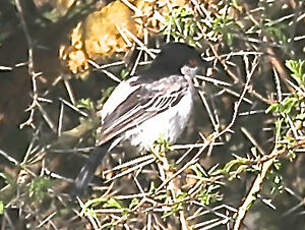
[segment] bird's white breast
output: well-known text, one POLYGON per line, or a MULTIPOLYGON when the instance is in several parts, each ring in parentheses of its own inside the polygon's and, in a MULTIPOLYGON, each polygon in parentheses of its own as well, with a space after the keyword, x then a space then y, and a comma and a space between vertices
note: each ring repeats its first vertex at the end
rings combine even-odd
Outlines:
POLYGON ((145 121, 139 125, 134 129, 129 130, 125 132, 122 138, 129 140, 131 145, 139 147, 145 149, 150 149, 156 140, 162 137, 170 143, 175 143, 176 139, 180 136, 186 126, 187 126, 193 106, 192 100, 193 94, 193 89, 190 85, 189 88, 185 95, 182 97, 178 104, 177 104, 170 109, 160 113, 153 117, 145 121))

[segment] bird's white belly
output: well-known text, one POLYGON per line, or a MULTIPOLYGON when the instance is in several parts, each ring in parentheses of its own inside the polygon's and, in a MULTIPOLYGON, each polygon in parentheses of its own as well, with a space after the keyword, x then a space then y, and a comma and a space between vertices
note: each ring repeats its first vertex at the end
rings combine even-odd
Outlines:
POLYGON ((126 131, 122 138, 123 139, 128 139, 131 145, 146 149, 150 149, 156 140, 158 140, 160 137, 163 138, 170 143, 174 143, 181 134, 188 123, 193 106, 192 99, 192 90, 190 89, 186 94, 181 100, 181 101, 170 109, 160 113, 153 117, 147 120, 140 124, 137 128, 126 131))

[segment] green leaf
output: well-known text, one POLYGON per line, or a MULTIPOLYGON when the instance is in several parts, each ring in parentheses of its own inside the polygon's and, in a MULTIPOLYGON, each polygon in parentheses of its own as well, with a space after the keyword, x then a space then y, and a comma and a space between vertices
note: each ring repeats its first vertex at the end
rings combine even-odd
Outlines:
POLYGON ((219 189, 219 186, 215 186, 211 185, 206 189, 203 189, 199 195, 199 200, 202 204, 207 205, 209 205, 214 202, 222 200, 222 196, 217 192, 214 191, 217 189, 219 189))
POLYGON ((76 104, 77 108, 89 110, 87 111, 94 111, 94 104, 91 99, 87 98, 85 99, 80 99, 78 103, 76 104))
POLYGON ((5 173, 2 173, 1 171, 0 176, 1 177, 5 180, 6 183, 12 186, 16 186, 16 182, 14 178, 12 178, 9 174, 5 173))
POLYGON ((88 200, 84 205, 84 209, 86 209, 90 207, 94 207, 100 205, 102 203, 103 203, 107 202, 107 198, 102 197, 98 197, 100 198, 92 199, 88 200))
POLYGON ((237 158, 239 159, 235 159, 230 161, 225 165, 224 170, 227 173, 229 173, 233 167, 240 164, 244 164, 248 163, 248 160, 243 158, 237 158))
POLYGON ((120 202, 113 198, 110 198, 104 205, 105 208, 115 208, 120 209, 124 208, 120 202))
POLYGON ((300 99, 296 96, 298 95, 295 95, 287 97, 280 103, 278 103, 270 105, 266 111, 264 112, 268 113, 273 112, 284 113, 288 115, 290 115, 292 111, 296 110, 300 102, 300 99))
POLYGON ((292 60, 287 60, 285 64, 288 69, 292 72, 292 74, 291 76, 297 81, 298 85, 304 87, 305 83, 305 60, 296 60, 298 61, 292 60))
POLYGON ((133 198, 130 204, 129 207, 131 209, 137 205, 139 204, 139 199, 138 198, 134 198, 134 200, 133 198))
POLYGON ((202 23, 200 21, 196 20, 196 18, 193 11, 185 8, 186 7, 180 7, 172 10, 170 14, 166 19, 167 24, 168 24, 165 30, 164 29, 164 34, 168 36, 169 35, 176 41, 183 40, 190 45, 195 44, 194 38, 199 30, 198 23, 202 23))
POLYGON ((268 113, 272 113, 278 111, 279 110, 278 106, 279 108, 280 104, 276 103, 271 105, 265 110, 266 115, 268 113))
POLYGON ((266 27, 266 30, 270 37, 274 38, 277 42, 278 41, 283 44, 287 44, 287 38, 284 32, 284 30, 287 28, 283 27, 286 25, 280 24, 282 25, 270 26, 266 27))
POLYGON ((275 139, 277 142, 281 140, 282 139, 281 132, 281 131, 283 124, 284 119, 278 119, 275 124, 275 139))
POLYGON ((34 179, 33 179, 30 184, 28 188, 29 197, 33 199, 34 201, 41 202, 46 198, 48 194, 47 192, 48 190, 52 185, 53 184, 51 180, 47 178, 43 177, 38 177, 34 179))
POLYGON ((129 75, 130 73, 131 72, 126 69, 122 69, 120 73, 120 77, 123 79, 126 79, 129 75))
POLYGON ((4 214, 5 204, 4 206, 4 201, 0 200, 0 215, 3 215, 4 214))
POLYGON ((298 98, 294 97, 287 97, 287 99, 286 97, 282 103, 283 106, 280 112, 282 112, 286 114, 290 114, 292 110, 296 108, 296 106, 298 103, 298 98))
POLYGON ((197 163, 194 165, 190 166, 190 169, 194 171, 196 175, 197 176, 201 178, 203 177, 203 173, 201 171, 198 167, 198 163, 197 163))

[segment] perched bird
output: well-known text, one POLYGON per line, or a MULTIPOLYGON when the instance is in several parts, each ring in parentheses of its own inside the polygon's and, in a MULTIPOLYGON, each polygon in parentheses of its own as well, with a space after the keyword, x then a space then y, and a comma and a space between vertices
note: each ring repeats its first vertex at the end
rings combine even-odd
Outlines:
POLYGON ((192 80, 202 61, 199 52, 194 48, 182 43, 169 43, 162 47, 160 52, 148 69, 138 76, 134 76, 127 80, 120 83, 112 93, 100 112, 101 118, 101 125, 98 129, 99 137, 96 144, 96 148, 90 155, 88 162, 81 169, 75 181, 75 189, 77 194, 82 194, 90 183, 98 166, 105 155, 113 149, 119 142, 128 140, 131 145, 139 147, 139 149, 149 149, 161 136, 170 143, 174 143, 181 134, 188 123, 192 110, 195 91, 192 80))

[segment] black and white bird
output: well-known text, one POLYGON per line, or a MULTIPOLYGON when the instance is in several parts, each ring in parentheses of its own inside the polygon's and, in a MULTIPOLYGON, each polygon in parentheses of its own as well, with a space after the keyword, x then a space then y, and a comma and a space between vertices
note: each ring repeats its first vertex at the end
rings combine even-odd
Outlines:
POLYGON ((150 149, 154 143, 161 136, 170 143, 174 143, 186 127, 192 112, 195 91, 192 79, 195 75, 202 62, 199 52, 194 48, 182 43, 169 43, 162 47, 160 52, 148 69, 138 76, 134 76, 127 80, 120 83, 115 89, 99 113, 101 117, 101 124, 98 129, 99 137, 96 144, 96 148, 90 155, 88 162, 81 169, 75 181, 76 194, 82 194, 90 183, 98 166, 105 155, 109 152, 120 142, 128 140, 132 146, 136 146, 140 149, 150 149))

